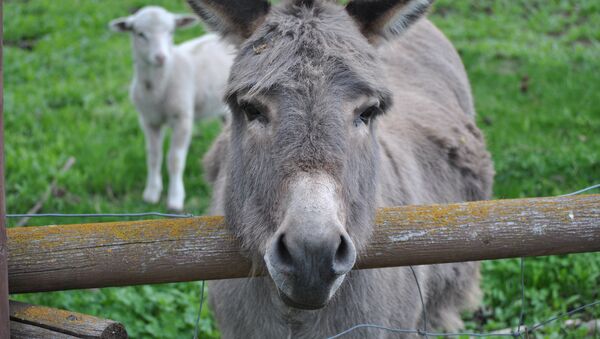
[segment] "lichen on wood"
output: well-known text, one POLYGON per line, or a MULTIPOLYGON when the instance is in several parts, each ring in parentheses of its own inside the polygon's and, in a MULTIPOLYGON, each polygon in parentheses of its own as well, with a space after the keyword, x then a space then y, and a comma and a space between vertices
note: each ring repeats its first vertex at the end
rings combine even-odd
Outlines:
MULTIPOLYGON (((9 283, 11 293, 33 292, 157 283, 248 277, 251 270, 251 264, 235 239, 228 231, 222 217, 196 217, 198 218, 37 227, 9 228, 9 283)), ((380 209, 376 215, 374 233, 366 250, 359 254, 357 268, 370 268, 440 263, 596 251, 600 251, 600 195, 487 201, 439 205, 405 206, 380 209)))
POLYGON ((32 305, 14 301, 10 301, 10 315, 11 323, 18 323, 30 325, 25 327, 19 325, 18 327, 24 338, 26 333, 38 335, 47 332, 50 337, 72 338, 70 337, 83 338, 112 339, 126 339, 128 336, 124 326, 117 322, 69 311, 40 306, 32 305))

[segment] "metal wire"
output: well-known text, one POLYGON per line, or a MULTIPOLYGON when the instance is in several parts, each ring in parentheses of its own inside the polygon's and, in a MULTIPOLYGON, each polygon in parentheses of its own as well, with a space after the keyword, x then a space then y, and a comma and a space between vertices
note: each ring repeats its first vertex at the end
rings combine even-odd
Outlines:
POLYGON ((600 304, 600 300, 584 305, 565 313, 558 314, 523 331, 519 329, 513 333, 476 333, 466 332, 448 333, 428 332, 424 332, 420 330, 398 329, 379 325, 369 324, 362 324, 356 325, 336 335, 326 338, 329 339, 333 339, 338 338, 360 328, 373 328, 383 330, 394 333, 415 334, 422 336, 447 337, 457 337, 461 336, 476 337, 519 337, 525 334, 530 334, 544 326, 559 319, 572 315, 583 310, 600 304))
POLYGON ((452 333, 426 332, 419 330, 397 329, 379 325, 369 324, 360 324, 352 327, 351 328, 333 336, 326 338, 329 339, 333 339, 341 337, 355 330, 362 328, 371 328, 383 330, 394 333, 411 334, 416 334, 422 336, 447 337, 457 337, 461 336, 478 337, 514 337, 514 334, 487 334, 466 332, 452 333))
POLYGON ((333 336, 326 338, 329 339, 333 339, 341 337, 357 329, 364 328, 373 328, 387 331, 389 332, 407 334, 417 334, 421 331, 415 330, 397 329, 389 328, 384 326, 369 324, 360 324, 352 327, 344 331, 333 336))
POLYGON ((524 263, 525 259, 522 257, 520 258, 521 288, 521 309, 518 327, 516 333, 520 333, 521 332, 521 328, 525 325, 525 314, 526 310, 525 299, 525 292, 524 263))
POLYGON ((572 310, 568 312, 562 313, 554 316, 533 326, 527 330, 527 333, 530 334, 536 330, 548 324, 564 317, 572 315, 590 307, 597 306, 595 305, 600 305, 600 300, 597 300, 597 301, 581 306, 572 310))
POLYGON ((559 195, 559 197, 573 196, 598 188, 600 188, 600 184, 596 184, 596 185, 591 186, 574 192, 562 195, 559 195))
MULTIPOLYGON (((427 333, 427 312, 426 307, 418 278, 414 269, 411 265, 409 267, 412 273, 418 290, 418 292, 420 299, 422 308, 423 320, 423 329, 422 333, 427 333)), ((425 335, 426 339, 427 338, 429 336, 425 335)))
POLYGON ((194 334, 194 339, 198 339, 199 328, 199 324, 203 307, 204 297, 204 295, 205 281, 202 281, 201 284, 200 303, 200 304, 196 320, 194 334))
MULTIPOLYGON (((511 333, 471 333, 467 332, 451 333, 445 333, 427 332, 427 324, 426 311, 419 283, 414 270, 411 265, 410 268, 417 283, 418 292, 420 296, 423 309, 424 325, 425 330, 405 329, 392 328, 380 325, 370 324, 359 324, 326 339, 335 339, 343 336, 358 329, 365 328, 372 328, 386 331, 394 333, 413 334, 426 337, 430 336, 439 337, 457 337, 461 336, 476 337, 519 337, 530 334, 546 325, 559 319, 581 311, 587 308, 600 304, 600 300, 582 306, 568 312, 557 315, 545 321, 539 323, 529 328, 525 327, 526 306, 525 305, 525 295, 524 258, 520 257, 521 283, 521 311, 517 330, 511 333)), ((600 187, 600 183, 571 193, 558 196, 563 197, 577 195, 600 187)))
POLYGON ((176 218, 189 218, 195 216, 192 214, 172 214, 156 212, 144 212, 142 213, 125 213, 121 214, 117 213, 101 214, 100 213, 94 214, 69 214, 55 213, 33 214, 7 214, 6 217, 9 218, 39 218, 44 217, 67 218, 77 217, 80 218, 111 218, 116 217, 116 218, 139 217, 153 217, 176 218))
MULTIPOLYGON (((143 212, 141 213, 111 213, 105 214, 101 213, 85 214, 74 214, 52 213, 30 214, 7 214, 6 218, 39 218, 44 217, 67 218, 77 217, 82 218, 109 218, 148 217, 180 218, 189 218, 195 216, 192 214, 173 214, 157 212, 143 212)), ((600 183, 578 191, 558 196, 559 197, 563 197, 577 195, 600 187, 600 183)))
MULTIPOLYGON (((557 320, 574 314, 583 310, 600 304, 600 300, 581 306, 570 311, 556 315, 529 328, 524 327, 526 311, 525 302, 524 258, 521 258, 521 313, 517 330, 512 333, 475 333, 467 332, 449 333, 427 332, 427 315, 426 308, 417 275, 412 266, 410 268, 415 279, 423 310, 423 319, 424 325, 422 330, 418 329, 404 329, 392 328, 380 325, 372 324, 358 324, 327 339, 333 339, 341 337, 358 329, 365 328, 370 328, 382 330, 394 333, 411 334, 415 334, 426 337, 430 336, 437 337, 457 337, 461 336, 478 337, 521 337, 524 335, 530 334, 548 324, 557 320)), ((174 214, 155 212, 145 212, 141 213, 79 214, 45 213, 43 214, 9 214, 5 216, 8 218, 39 218, 43 217, 66 218, 128 218, 151 217, 176 218, 189 218, 195 216, 192 214, 174 214)), ((196 320, 194 334, 194 339, 198 339, 199 329, 199 324, 203 306, 205 281, 201 282, 201 291, 200 304, 196 320)), ((564 197, 577 195, 600 187, 600 183, 571 193, 557 196, 564 197)))

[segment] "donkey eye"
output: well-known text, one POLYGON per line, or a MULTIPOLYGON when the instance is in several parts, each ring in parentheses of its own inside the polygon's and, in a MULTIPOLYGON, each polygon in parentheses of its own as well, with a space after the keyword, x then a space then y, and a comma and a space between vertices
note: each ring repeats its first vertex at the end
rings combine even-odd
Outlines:
POLYGON ((139 32, 138 31, 137 36, 145 40, 147 39, 147 37, 143 32, 139 32))
POLYGON ((381 108, 377 104, 366 109, 359 115, 355 121, 355 126, 358 126, 357 127, 362 123, 366 125, 368 125, 373 118, 375 116, 379 113, 381 112, 381 108))
POLYGON ((245 104, 242 108, 243 111, 248 121, 251 122, 256 120, 264 124, 268 122, 267 118, 256 105, 250 104, 245 104))

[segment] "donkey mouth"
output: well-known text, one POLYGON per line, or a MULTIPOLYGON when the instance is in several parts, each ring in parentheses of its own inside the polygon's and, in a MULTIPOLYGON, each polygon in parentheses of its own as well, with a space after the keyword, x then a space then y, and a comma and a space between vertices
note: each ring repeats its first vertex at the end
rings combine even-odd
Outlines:
POLYGON ((323 301, 325 302, 319 303, 310 303, 300 302, 295 300, 290 297, 284 292, 282 291, 278 288, 278 293, 281 299, 287 306, 298 309, 305 310, 316 310, 320 309, 324 307, 328 304, 328 300, 323 301))

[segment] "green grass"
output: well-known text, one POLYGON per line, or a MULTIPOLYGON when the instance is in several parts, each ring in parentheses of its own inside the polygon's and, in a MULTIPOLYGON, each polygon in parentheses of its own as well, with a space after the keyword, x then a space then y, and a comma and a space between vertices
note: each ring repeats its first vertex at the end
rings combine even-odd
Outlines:
MULTIPOLYGON (((496 198, 534 197, 567 193, 600 181, 600 78, 600 31, 594 28, 600 24, 600 1, 581 1, 574 5, 564 1, 505 0, 501 1, 448 1, 438 1, 432 18, 455 44, 464 61, 472 83, 480 126, 484 130, 497 172, 494 191, 496 198)), ((525 271, 527 324, 533 323, 600 298, 600 253, 526 259, 525 271)), ((484 312, 478 316, 485 320, 469 324, 478 330, 488 330, 517 325, 520 311, 520 272, 518 260, 487 261, 483 265, 484 312)), ((578 332, 552 325, 544 333, 554 338, 579 337, 578 332)), ((600 317, 600 306, 578 316, 585 319, 600 317)), ((516 241, 515 246, 527 246, 516 241)))
MULTIPOLYGON (((31 0, 27 1, 5 1, 5 102, 7 205, 9 213, 26 212, 39 199, 68 157, 74 156, 78 162, 69 172, 58 177, 59 188, 45 204, 42 212, 84 213, 164 211, 164 201, 158 206, 149 206, 140 201, 145 179, 144 142, 135 111, 128 98, 127 90, 132 71, 128 37, 107 31, 107 22, 147 3, 143 1, 91 0, 31 0)), ((544 196, 566 193, 600 181, 600 29, 600 2, 595 0, 569 1, 500 0, 494 1, 438 0, 431 17, 453 41, 463 58, 471 79, 481 126, 485 133, 496 167, 495 197, 500 198, 544 196)), ((122 320, 133 338, 191 338, 199 299, 199 283, 186 283, 12 296, 17 299, 122 320)), ((600 253, 527 259, 525 272, 527 313, 526 321, 530 324, 600 298, 600 253)), ((469 329, 483 331, 516 326, 520 310, 519 260, 498 260, 483 263, 484 308, 475 315, 467 315, 469 329)), ((186 170, 187 212, 201 214, 209 205, 210 189, 204 181, 200 159, 218 132, 219 124, 213 121, 200 124, 195 132, 186 170)), ((552 324, 539 335, 550 338, 583 337, 581 333, 552 324)), ((202 337, 219 337, 213 321, 205 306, 201 323, 202 337)), ((186 11, 184 2, 157 0, 153 2, 174 11, 186 11)), ((90 220, 35 219, 31 224, 85 222, 90 220)), ((202 34, 200 27, 177 33, 180 41, 202 34)), ((600 307, 576 315, 581 319, 600 318, 600 307)))

